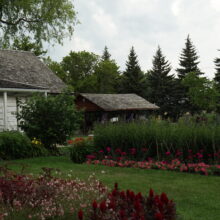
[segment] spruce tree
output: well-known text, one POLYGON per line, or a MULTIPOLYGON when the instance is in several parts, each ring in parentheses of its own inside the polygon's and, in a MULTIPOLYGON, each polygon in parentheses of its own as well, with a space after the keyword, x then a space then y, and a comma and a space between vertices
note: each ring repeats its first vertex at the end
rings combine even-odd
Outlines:
POLYGON ((220 90, 220 58, 215 58, 214 62, 216 67, 215 69, 216 69, 214 80, 216 83, 218 89, 220 90))
POLYGON ((104 61, 110 61, 110 59, 111 55, 108 51, 107 45, 106 47, 105 45, 102 57, 103 62, 104 61))
POLYGON ((202 74, 199 69, 198 66, 199 63, 197 53, 195 48, 189 36, 189 34, 186 40, 185 47, 186 48, 183 48, 180 58, 179 62, 180 68, 177 69, 178 77, 179 79, 183 79, 187 73, 192 72, 196 72, 198 76, 199 75, 202 74))
POLYGON ((128 60, 126 63, 126 69, 123 74, 122 77, 121 87, 119 92, 124 93, 134 93, 143 96, 144 92, 144 89, 145 77, 139 65, 137 56, 135 52, 133 45, 128 56, 128 60))
POLYGON ((173 92, 174 84, 174 75, 170 75, 171 67, 170 63, 166 60, 166 58, 163 54, 160 47, 158 47, 158 48, 152 62, 153 66, 148 75, 148 84, 150 91, 149 98, 148 96, 149 101, 150 101, 156 104, 160 107, 159 113, 163 115, 164 116, 169 116, 173 117, 173 110, 175 105, 174 100, 174 90, 173 92))

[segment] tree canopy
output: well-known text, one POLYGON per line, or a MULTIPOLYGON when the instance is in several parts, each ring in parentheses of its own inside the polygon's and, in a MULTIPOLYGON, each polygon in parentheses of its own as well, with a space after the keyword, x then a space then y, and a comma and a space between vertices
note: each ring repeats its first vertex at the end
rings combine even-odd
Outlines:
POLYGON ((16 38, 23 38, 24 36, 28 36, 32 38, 37 42, 48 41, 46 42, 54 41, 57 43, 62 43, 64 37, 68 36, 72 36, 74 30, 74 26, 77 22, 76 17, 76 13, 72 4, 71 0, 33 0, 0 0, 0 13, 1 43, 6 43, 8 44, 16 38))

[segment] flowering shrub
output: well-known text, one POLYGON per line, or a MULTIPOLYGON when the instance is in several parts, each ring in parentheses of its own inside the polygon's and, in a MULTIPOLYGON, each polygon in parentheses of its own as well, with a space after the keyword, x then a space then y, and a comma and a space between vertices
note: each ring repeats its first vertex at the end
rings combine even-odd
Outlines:
POLYGON ((184 172, 197 173, 205 175, 220 175, 220 165, 209 165, 202 162, 200 163, 182 163, 177 159, 172 160, 171 162, 161 161, 162 162, 154 161, 152 160, 139 162, 130 160, 121 160, 117 161, 108 159, 98 160, 92 160, 88 159, 86 163, 89 164, 93 164, 97 165, 98 164, 113 167, 129 167, 147 169, 155 169, 168 170, 184 172))
POLYGON ((70 157, 73 162, 78 163, 82 163, 86 161, 86 156, 92 154, 95 150, 94 146, 93 139, 92 137, 82 138, 84 137, 80 137, 78 138, 73 139, 75 140, 70 140, 67 142, 70 146, 70 157))
POLYGON ((78 179, 62 179, 51 176, 52 169, 48 168, 43 168, 44 174, 36 178, 30 175, 23 175, 14 173, 8 170, 7 167, 0 167, 0 219, 47 219, 51 218, 66 219, 74 219, 73 217, 77 218, 77 214, 79 209, 85 210, 89 207, 91 202, 95 199, 98 201, 105 198, 108 189, 104 186, 92 176, 89 177, 88 181, 81 181, 78 179))
MULTIPOLYGON (((93 201, 91 214, 89 218, 91 220, 124 220, 128 219, 137 220, 175 220, 177 217, 176 212, 175 205, 173 201, 168 199, 166 194, 164 192, 160 195, 156 195, 152 189, 149 191, 149 195, 145 198, 141 193, 135 194, 132 190, 123 191, 119 191, 117 183, 112 192, 108 194, 107 198, 99 202, 95 200, 93 201)), ((84 220, 84 214, 81 209, 78 213, 78 220, 84 220)))

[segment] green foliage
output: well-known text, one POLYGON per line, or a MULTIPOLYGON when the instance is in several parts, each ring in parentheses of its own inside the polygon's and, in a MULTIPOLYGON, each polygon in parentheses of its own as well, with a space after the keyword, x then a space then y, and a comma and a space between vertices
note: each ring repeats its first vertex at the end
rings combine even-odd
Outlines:
POLYGON ((77 128, 81 118, 81 113, 76 110, 74 103, 74 99, 72 95, 68 93, 64 93, 56 96, 50 96, 46 97, 38 95, 33 97, 23 104, 20 104, 21 110, 18 114, 18 118, 20 122, 19 127, 25 131, 28 136, 32 139, 35 137, 40 140, 47 149, 55 149, 55 144, 62 144, 66 141, 68 137, 72 135, 77 128))
POLYGON ((5 43, 10 43, 10 41, 16 38, 21 38, 28 35, 34 39, 38 42, 46 41, 48 42, 53 40, 59 43, 62 43, 64 37, 68 36, 72 36, 73 32, 73 28, 76 23, 76 15, 73 4, 70 0, 37 0, 33 1, 27 0, 0 0, 0 26, 2 35, 1 37, 5 43))
POLYGON ((158 51, 157 49, 155 56, 153 58, 153 67, 151 71, 149 73, 147 77, 148 83, 149 88, 150 86, 150 91, 147 99, 153 103, 156 103, 160 108, 158 112, 160 114, 167 117, 168 116, 173 116, 173 112, 176 104, 174 100, 175 92, 174 87, 175 89, 175 86, 174 75, 169 75, 170 71, 171 71, 171 67, 169 63, 166 59, 164 55, 163 55, 160 47, 158 47, 158 51))
MULTIPOLYGON (((122 151, 129 152, 131 148, 135 148, 137 152, 141 152, 143 147, 148 149, 147 157, 152 157, 158 159, 162 159, 167 151, 175 153, 177 150, 182 152, 188 153, 189 148, 195 153, 202 149, 207 155, 216 153, 220 148, 220 125, 215 123, 201 123, 189 120, 189 118, 185 118, 176 123, 172 123, 168 121, 158 120, 150 120, 144 123, 139 122, 131 123, 125 123, 101 125, 95 126, 94 137, 94 144, 102 149, 109 147, 114 151, 119 147, 122 151)), ((135 159, 143 159, 141 153, 135 159)))
POLYGON ((0 133, 0 159, 6 160, 17 159, 32 157, 39 156, 47 156, 48 154, 47 150, 42 146, 41 146, 31 143, 31 141, 26 135, 16 131, 6 131, 0 133))
POLYGON ((25 51, 29 51, 33 53, 37 56, 39 57, 43 56, 48 52, 45 50, 43 50, 41 42, 38 43, 36 42, 31 41, 31 38, 29 37, 23 37, 22 39, 18 38, 15 38, 13 44, 10 46, 6 46, 8 45, 2 46, 5 47, 4 49, 20 50, 25 51))
POLYGON ((195 48, 191 41, 191 40, 188 34, 187 40, 186 38, 185 48, 183 48, 182 53, 180 57, 180 61, 179 62, 180 68, 177 69, 178 77, 180 79, 184 78, 186 74, 190 72, 194 72, 198 74, 198 75, 202 74, 199 69, 198 66, 199 63, 197 53, 195 48))
MULTIPOLYGON (((62 75, 62 79, 69 85, 73 86, 76 92, 77 91, 82 91, 82 87, 81 89, 82 84, 86 84, 83 82, 88 80, 87 76, 88 77, 89 77, 94 74, 95 69, 99 61, 99 56, 95 55, 94 53, 86 52, 87 51, 75 52, 71 51, 69 55, 63 58, 61 65, 63 71, 61 75, 62 75)), ((83 92, 87 92, 85 88, 85 85, 83 88, 83 92)))
POLYGON ((117 82, 120 76, 119 73, 119 68, 115 62, 111 60, 112 61, 105 60, 107 61, 101 61, 97 66, 95 69, 95 73, 97 81, 97 87, 98 93, 116 93, 118 84, 117 82))
POLYGON ((219 93, 217 89, 215 88, 214 83, 205 77, 200 77, 194 72, 190 72, 192 73, 188 73, 182 81, 182 83, 187 89, 187 95, 189 98, 191 104, 202 110, 213 111, 215 111, 219 105, 218 103, 220 94, 219 93))
POLYGON ((138 63, 138 59, 133 46, 130 51, 130 53, 128 57, 128 61, 126 63, 126 69, 122 76, 121 83, 121 88, 120 92, 123 93, 134 93, 139 95, 143 95, 144 88, 145 82, 145 77, 138 63))
POLYGON ((74 142, 71 144, 70 155, 70 159, 75 163, 82 163, 86 161, 86 156, 91 154, 96 151, 95 150, 94 144, 92 139, 84 138, 76 138, 74 142))

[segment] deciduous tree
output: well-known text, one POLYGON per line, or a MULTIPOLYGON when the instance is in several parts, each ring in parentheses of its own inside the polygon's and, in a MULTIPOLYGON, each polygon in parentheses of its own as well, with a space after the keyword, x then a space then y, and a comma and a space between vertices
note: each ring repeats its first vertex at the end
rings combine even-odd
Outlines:
POLYGON ((28 36, 32 38, 38 42, 46 41, 47 42, 53 41, 57 43, 62 43, 64 37, 68 36, 72 36, 74 30, 74 26, 77 22, 76 18, 76 14, 75 10, 71 0, 6 0, 0 0, 0 25, 1 33, 0 31, 2 42, 10 44, 15 38, 23 38, 24 36, 28 36))

